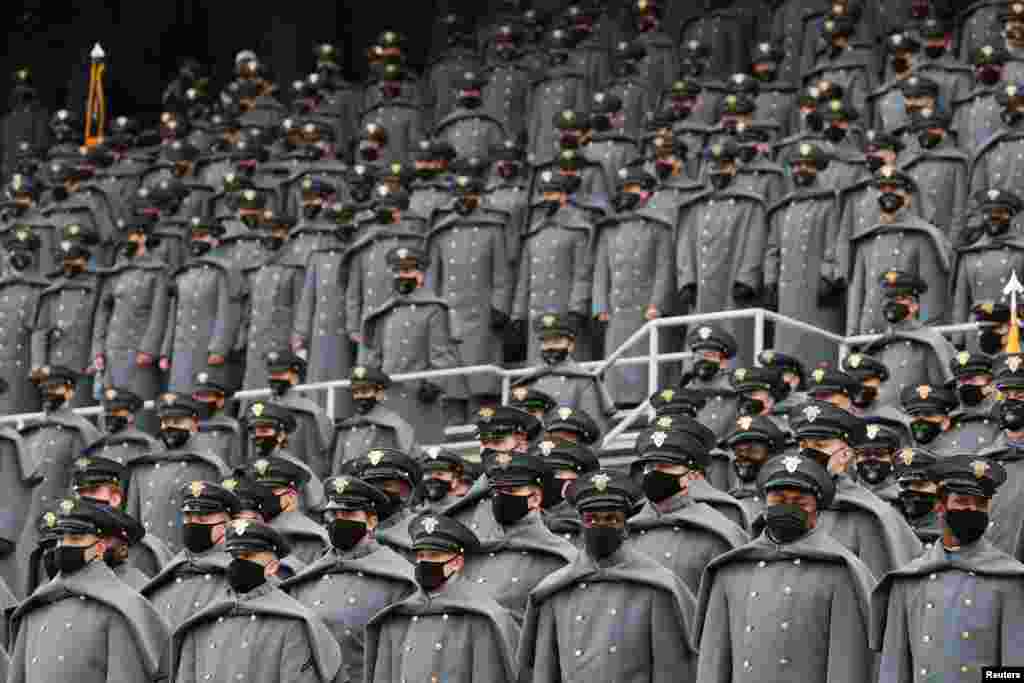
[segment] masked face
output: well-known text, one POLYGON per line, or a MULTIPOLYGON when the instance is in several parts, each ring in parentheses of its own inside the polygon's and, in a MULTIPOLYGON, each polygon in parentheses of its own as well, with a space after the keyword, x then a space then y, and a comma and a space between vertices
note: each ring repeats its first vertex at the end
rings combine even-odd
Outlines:
POLYGON ((433 478, 428 478, 423 481, 423 488, 425 497, 432 502, 438 502, 445 499, 451 493, 452 485, 451 481, 433 478))
POLYGON ((567 348, 561 348, 557 349, 545 349, 541 351, 541 356, 544 363, 550 366, 558 365, 566 361, 569 353, 567 348))
POLYGON ((116 434, 128 428, 129 420, 128 416, 122 415, 115 415, 109 414, 104 416, 104 424, 109 434, 116 434))
POLYGON ((976 81, 986 86, 993 86, 1001 80, 1002 76, 1002 71, 1001 67, 994 65, 988 65, 977 68, 975 72, 976 81))
POLYGON ((910 314, 909 307, 905 304, 900 302, 889 300, 883 306, 883 314, 886 320, 891 324, 896 324, 908 318, 910 314))
POLYGON ((742 416, 757 416, 763 414, 766 408, 765 404, 762 400, 750 397, 744 397, 740 400, 739 409, 739 414, 742 416))
POLYGON ((919 444, 926 445, 933 442, 943 431, 942 424, 937 422, 923 419, 916 419, 911 422, 910 426, 912 435, 915 441, 919 444))
POLYGON ((732 464, 734 472, 739 480, 744 483, 752 483, 756 481, 761 467, 760 464, 744 460, 735 460, 732 464))
POLYGON ((114 568, 124 564, 128 558, 128 546, 123 544, 118 544, 107 548, 104 554, 104 562, 112 568, 114 568))
POLYGON ((845 128, 833 125, 826 128, 824 132, 826 139, 835 144, 836 144, 842 141, 846 138, 847 132, 845 128))
POLYGON ((54 554, 55 564, 60 573, 66 576, 75 573, 83 568, 88 564, 87 553, 89 549, 95 547, 95 542, 91 545, 86 547, 80 547, 60 545, 55 549, 54 554))
POLYGON ((1008 399, 1002 402, 999 412, 1000 424, 1001 429, 1008 432, 1017 432, 1024 431, 1024 401, 1016 399, 1008 399))
POLYGON ((631 192, 620 192, 614 199, 613 204, 618 212, 626 212, 634 210, 640 202, 641 198, 639 194, 631 192))
POLYGON ((30 253, 22 250, 13 251, 10 257, 9 262, 14 269, 20 271, 25 271, 31 267, 33 260, 30 253))
POLYGON ((646 497, 654 503, 658 503, 668 499, 677 494, 682 490, 680 482, 680 475, 673 474, 655 469, 653 469, 645 473, 642 484, 643 489, 646 497))
POLYGON ((447 562, 436 562, 421 560, 417 562, 415 569, 415 577, 419 585, 426 591, 435 591, 441 587, 449 578, 446 572, 447 562))
POLYGON ((275 430, 271 432, 259 434, 253 432, 252 441, 254 448, 259 452, 262 457, 266 457, 272 454, 279 445, 279 437, 275 430))
POLYGON ((167 426, 162 428, 159 435, 161 440, 169 450, 175 450, 184 447, 191 435, 190 430, 167 426))
POLYGON ((981 538, 989 525, 989 514, 981 510, 947 510, 944 515, 946 524, 950 529, 961 545, 971 545, 981 538))
POLYGON ((330 538, 333 546, 339 550, 344 551, 350 550, 366 537, 368 533, 368 527, 366 521, 344 519, 338 518, 330 521, 327 527, 330 538))
POLYGON ((416 277, 397 277, 394 281, 395 290, 399 294, 405 296, 413 293, 417 289, 418 283, 416 277))
POLYGON ((909 519, 918 519, 933 512, 938 497, 934 494, 923 492, 914 491, 902 491, 899 496, 902 509, 905 517, 909 519))
POLYGON ((515 162, 503 161, 497 163, 497 172, 500 177, 507 180, 516 177, 518 174, 518 166, 515 162))
POLYGON ((1002 121, 1009 127, 1017 127, 1024 119, 1024 113, 1014 110, 1004 110, 1000 115, 1002 121))
POLYGON ((808 528, 808 520, 807 513, 799 506, 788 504, 767 505, 763 511, 763 516, 767 530, 775 541, 782 544, 790 543, 798 539, 806 533, 808 528))
POLYGON ((59 388, 51 388, 41 387, 43 410, 49 413, 57 411, 66 403, 66 395, 57 389, 59 388))
POLYGON ((816 173, 807 169, 796 169, 793 174, 793 182, 798 187, 805 188, 813 186, 816 180, 816 173))
POLYGON ((1011 218, 1007 215, 999 213, 991 213, 986 215, 985 220, 985 230, 991 237, 997 237, 1005 234, 1009 232, 1011 222, 1011 218))
POLYGON ((198 240, 193 240, 190 244, 190 253, 193 257, 198 258, 206 255, 212 249, 213 245, 209 242, 198 240))
POLYGON ((1001 350, 1002 342, 1000 334, 990 328, 986 328, 979 333, 979 347, 985 354, 994 355, 1001 350))
POLYGON ((585 546, 589 555, 598 560, 606 558, 615 553, 623 544, 626 532, 624 528, 604 526, 596 526, 592 527, 585 527, 583 531, 585 546))
POLYGON ((278 397, 282 397, 290 390, 292 385, 290 380, 286 378, 275 378, 271 377, 268 381, 270 387, 274 395, 278 397))
POLYGON ((852 402, 856 407, 864 409, 872 405, 877 400, 878 394, 878 387, 869 385, 863 385, 855 398, 852 402))
POLYGON ((873 173, 875 173, 884 166, 886 161, 882 156, 875 154, 868 154, 866 157, 866 163, 869 169, 873 173))
POLYGON ((694 371, 699 379, 706 382, 712 380, 718 372, 720 368, 720 364, 715 361, 707 359, 700 359, 694 363, 694 371))
POLYGON ((879 196, 878 201, 880 207, 883 212, 890 214, 896 213, 898 211, 904 206, 904 200, 902 196, 894 192, 884 192, 879 196))
POLYGON ((389 207, 378 207, 375 212, 375 218, 378 223, 388 225, 395 223, 394 211, 389 207))
POLYGON ((203 553, 211 548, 215 545, 213 534, 214 528, 219 524, 204 524, 189 522, 183 523, 183 542, 186 548, 190 551, 197 554, 203 553))
POLYGON ((42 559, 44 571, 49 579, 53 579, 60 570, 57 564, 56 552, 56 548, 49 548, 43 554, 42 559))
POLYGON ((367 398, 359 398, 353 399, 353 405, 356 412, 362 415, 365 415, 371 412, 377 404, 377 399, 374 397, 369 397, 367 398))
POLYGON ((927 57, 931 59, 939 59, 945 54, 946 48, 944 44, 931 44, 924 46, 923 50, 927 57))
POLYGON ((237 593, 244 594, 264 584, 266 580, 264 565, 257 562, 236 557, 229 563, 226 574, 227 579, 233 590, 237 593))
POLYGON ((889 476, 892 471, 892 463, 887 461, 874 458, 866 458, 858 463, 856 467, 858 476, 861 480, 870 485, 875 486, 883 482, 889 476))
POLYGON ((910 59, 906 56, 902 55, 897 55, 890 61, 894 72, 899 73, 905 73, 910 69, 911 65, 910 59))
POLYGON ((935 148, 941 144, 944 138, 943 134, 934 130, 923 130, 918 136, 919 145, 927 149, 931 149, 935 148))
POLYGON ((518 495, 497 491, 492 498, 492 508, 495 519, 503 526, 509 526, 518 522, 528 514, 529 510, 529 503, 528 496, 518 495))
POLYGON ((962 384, 957 389, 959 398, 962 404, 968 407, 973 407, 978 405, 984 401, 985 397, 985 387, 972 384, 962 384))

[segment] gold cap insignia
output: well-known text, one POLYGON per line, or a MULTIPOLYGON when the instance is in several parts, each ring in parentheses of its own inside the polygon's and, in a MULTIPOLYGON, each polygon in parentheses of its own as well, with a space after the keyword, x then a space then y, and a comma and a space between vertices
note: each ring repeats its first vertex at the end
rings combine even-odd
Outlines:
POLYGON ((957 354, 957 359, 958 363, 962 366, 966 366, 970 359, 970 353, 966 351, 962 351, 957 354))
POLYGON ((481 407, 478 412, 478 416, 486 420, 494 417, 495 413, 494 408, 490 407, 481 407))
POLYGON ((117 398, 118 393, 115 389, 111 388, 106 390, 104 395, 109 402, 117 398))
POLYGON ((651 440, 655 445, 657 447, 661 448, 667 439, 668 433, 659 431, 655 432, 651 435, 651 440))
POLYGON ((439 522, 435 517, 429 517, 423 520, 422 525, 427 534, 433 534, 438 526, 439 522))
POLYGON ((192 481, 189 487, 189 490, 193 498, 201 496, 205 488, 205 483, 201 481, 192 481))
POLYGON ((231 526, 236 535, 240 536, 244 534, 248 527, 250 523, 247 519, 241 518, 243 519, 236 519, 231 522, 231 526))
POLYGON ((664 389, 660 394, 661 399, 666 402, 671 402, 673 399, 675 394, 674 390, 670 389, 664 389))
POLYGON ((260 476, 264 476, 268 472, 270 465, 269 461, 265 459, 259 459, 252 464, 254 468, 260 476))
POLYGON ((556 444, 552 441, 544 441, 539 444, 540 451, 541 450, 545 457, 549 456, 554 449, 556 444))
POLYGON ((249 189, 251 190, 245 190, 243 194, 245 200, 250 201, 254 201, 256 198, 256 191, 249 189))
POLYGON ((905 448, 901 451, 900 456, 905 466, 909 466, 912 464, 914 456, 914 452, 912 448, 905 448))
POLYGON ((1008 85, 1006 89, 1007 96, 1013 97, 1017 95, 1017 85, 1008 85))
POLYGON ((701 340, 707 340, 711 337, 712 332, 711 328, 707 327, 703 327, 698 330, 698 335, 701 340))
POLYGON ((344 493, 347 489, 349 485, 349 479, 342 477, 336 479, 334 485, 335 492, 340 495, 344 493))
POLYGON ((802 144, 800 147, 800 151, 801 155, 806 156, 810 155, 812 150, 811 146, 808 144, 802 144))
POLYGON ((862 362, 862 356, 859 354, 853 354, 847 358, 847 365, 853 369, 859 368, 862 362))
POLYGON ((83 457, 75 460, 75 465, 78 469, 83 470, 87 469, 89 465, 93 462, 88 458, 83 457))
POLYGON ((499 452, 495 457, 495 462, 499 465, 503 466, 507 466, 511 461, 512 457, 510 453, 506 452, 499 452))
POLYGON ((546 327, 553 327, 556 321, 556 316, 548 314, 550 315, 545 315, 542 319, 542 324, 546 327))
POLYGON ((821 368, 817 368, 812 374, 813 378, 817 383, 821 383, 823 381, 825 374, 825 370, 821 368))
POLYGON ((673 421, 672 417, 668 416, 662 416, 656 421, 657 426, 662 428, 667 429, 671 428, 673 421))
POLYGON ((426 449, 426 453, 428 457, 432 460, 437 460, 441 452, 441 448, 437 446, 433 446, 426 449))
POLYGON ((791 455, 783 458, 783 464, 787 472, 792 474, 796 472, 802 461, 801 456, 791 455))
POLYGON ((367 371, 365 367, 356 367, 353 372, 354 377, 357 379, 363 379, 367 376, 367 371))
POLYGON ((919 385, 916 391, 919 397, 923 400, 927 400, 929 397, 932 390, 930 386, 926 385, 919 385))
POLYGON ((525 401, 528 395, 528 389, 525 387, 516 387, 512 392, 515 399, 519 401, 525 401))
POLYGON ((753 419, 751 416, 742 416, 737 419, 737 424, 739 428, 745 431, 750 429, 752 425, 753 419))
POLYGON ((75 506, 75 502, 70 499, 63 499, 59 505, 60 510, 64 514, 68 514, 74 510, 75 506))
POLYGON ((251 408, 251 412, 254 416, 258 417, 262 416, 265 410, 265 406, 262 402, 254 403, 251 408))
POLYGON ((371 464, 375 466, 379 465, 382 460, 384 456, 384 452, 380 450, 373 450, 367 453, 367 457, 371 464))
POLYGON ((839 100, 832 100, 830 104, 831 111, 835 112, 839 112, 842 107, 842 102, 839 100))
POLYGON ((745 378, 747 374, 746 368, 739 368, 734 372, 734 376, 737 381, 742 382, 745 378))
POLYGON ((57 520, 57 515, 52 512, 47 512, 44 516, 44 522, 48 528, 52 528, 56 526, 57 520))
POLYGON ((972 463, 973 469, 974 474, 977 479, 981 479, 985 477, 990 468, 989 464, 981 460, 977 460, 972 463))
POLYGON ((1008 357, 1006 362, 1008 367, 1012 372, 1016 373, 1020 367, 1022 362, 1021 357, 1016 355, 1008 357))
POLYGON ((802 411, 807 421, 812 423, 820 416, 821 412, 820 408, 813 406, 806 406, 802 411))
POLYGON ((761 356, 762 360, 765 364, 770 364, 774 363, 775 355, 774 351, 769 350, 762 352, 761 356))
POLYGON ((866 427, 866 434, 868 439, 872 440, 876 439, 880 431, 880 426, 876 424, 871 424, 866 427))
POLYGON ((988 190, 987 196, 990 201, 994 201, 998 199, 1000 195, 1000 191, 996 189, 988 190))
MULTIPOLYGON (((895 285, 898 279, 898 275, 895 271, 890 271, 886 273, 885 280, 891 285, 895 285)), ((890 174, 891 176, 891 169, 890 174)))
POLYGON ((568 407, 563 407, 558 409, 558 415, 562 420, 566 420, 573 415, 573 410, 568 407))
POLYGON ((234 492, 238 487, 239 483, 237 479, 227 479, 222 482, 222 485, 226 490, 234 492))
POLYGON ((26 241, 29 239, 30 235, 29 231, 25 229, 21 229, 16 232, 16 236, 19 241, 26 241))
POLYGON ((595 475, 591 479, 591 481, 599 492, 603 492, 607 490, 609 484, 611 479, 607 474, 600 473, 595 475))

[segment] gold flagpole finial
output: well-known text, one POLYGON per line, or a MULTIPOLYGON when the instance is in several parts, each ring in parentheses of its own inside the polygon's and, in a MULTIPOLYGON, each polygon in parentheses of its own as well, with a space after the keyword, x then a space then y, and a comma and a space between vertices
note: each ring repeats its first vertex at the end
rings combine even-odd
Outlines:
POLYGON ((1004 294, 1009 296, 1010 300, 1010 327, 1007 338, 1007 342, 1005 350, 1006 353, 1021 353, 1020 330, 1018 322, 1017 303, 1017 299, 1018 295, 1024 293, 1024 287, 1019 280, 1015 270, 1013 270, 1010 279, 1005 286, 1003 290, 1004 294))
POLYGON ((104 62, 106 55, 100 44, 96 43, 90 54, 91 59, 89 92, 86 106, 85 127, 85 145, 90 148, 94 147, 102 142, 106 113, 106 104, 103 86, 103 78, 106 66, 104 62))

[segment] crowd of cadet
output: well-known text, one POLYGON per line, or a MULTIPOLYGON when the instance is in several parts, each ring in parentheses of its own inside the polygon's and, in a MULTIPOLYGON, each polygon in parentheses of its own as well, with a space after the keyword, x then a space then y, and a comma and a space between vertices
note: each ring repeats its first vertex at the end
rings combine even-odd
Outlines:
POLYGON ((41 414, 0 426, 0 678, 12 683, 283 683, 501 683, 978 682, 983 667, 1024 664, 1024 360, 1011 274, 1023 271, 1024 3, 1001 0, 819 0, 579 3, 547 13, 507 0, 481 23, 453 13, 440 18, 443 41, 421 75, 408 63, 403 36, 387 30, 368 48, 369 80, 347 82, 332 44, 314 46, 314 72, 285 88, 253 51, 239 52, 231 81, 219 90, 201 62, 187 58, 162 96, 165 110, 154 127, 120 114, 86 145, 80 103, 45 112, 28 67, 16 71, 0 156, 7 201, 0 209, 0 415, 41 414), (619 364, 595 375, 579 363, 608 356, 649 320, 762 306, 839 336, 874 335, 837 360, 835 342, 779 322, 756 357, 750 320, 658 330, 660 351, 690 351, 688 361, 662 364, 653 396, 646 365, 619 364), (526 366, 503 403, 500 378, 485 373, 401 382, 392 376, 473 365, 526 366), (623 412, 648 402, 652 414, 626 441, 603 441, 623 412), (445 448, 445 426, 475 424, 479 454, 445 448), (342 379, 351 387, 307 395, 296 385, 342 379), (935 324, 967 322, 978 328, 944 337, 935 324), (270 387, 270 399, 239 399, 238 391, 270 387), (97 404, 98 420, 74 411, 97 404))

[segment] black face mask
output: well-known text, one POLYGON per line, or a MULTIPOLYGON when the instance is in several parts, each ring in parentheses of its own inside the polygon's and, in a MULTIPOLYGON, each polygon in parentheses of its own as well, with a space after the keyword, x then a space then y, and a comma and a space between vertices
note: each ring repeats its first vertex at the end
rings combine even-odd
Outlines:
POLYGON ((770 68, 757 70, 753 70, 752 76, 756 79, 763 83, 771 82, 776 78, 777 70, 773 64, 770 68))
POLYGON ((438 562, 420 561, 416 563, 415 572, 415 577, 418 584, 426 591, 434 591, 441 587, 448 579, 444 572, 446 562, 438 562))
POLYGON ((598 560, 606 558, 615 553, 622 545, 625 539, 625 529, 613 527, 590 527, 584 528, 583 532, 586 550, 591 557, 598 560))
POLYGON ((381 519, 388 519, 403 508, 403 502, 400 494, 385 492, 388 498, 388 502, 384 506, 379 508, 378 512, 381 519))
POLYGON ((853 404, 860 408, 864 408, 870 406, 877 400, 878 394, 878 388, 873 386, 862 386, 859 392, 856 400, 852 401, 853 404))
POLYGON ((798 539, 805 534, 807 530, 808 520, 806 512, 796 505, 784 504, 766 506, 762 512, 766 527, 774 540, 781 544, 790 543, 798 539))
POLYGON ((816 449, 809 448, 805 448, 800 450, 800 455, 805 458, 811 459, 823 467, 827 468, 829 460, 831 459, 831 455, 827 452, 816 449))
POLYGON ((393 211, 389 208, 380 208, 375 211, 375 218, 378 223, 387 225, 395 222, 393 211))
POLYGON ((1024 121, 1024 113, 1017 111, 1003 111, 1000 115, 1001 120, 1008 126, 1015 127, 1023 121, 1024 121))
POLYGON ((625 212, 633 210, 639 203, 641 198, 640 195, 634 193, 624 192, 616 196, 613 201, 614 208, 619 212, 625 212))
POLYGON ((670 159, 658 159, 655 163, 655 170, 659 179, 663 180, 671 176, 674 170, 674 165, 670 159))
POLYGON ((923 517, 933 512, 938 497, 934 494, 912 491, 905 491, 900 493, 900 501, 905 517, 909 519, 915 519, 923 517))
POLYGON ((803 171, 798 172, 794 172, 792 177, 793 181, 796 186, 805 188, 813 185, 816 179, 816 174, 803 171))
POLYGON ((109 434, 115 434, 119 433, 128 427, 129 421, 128 416, 104 415, 104 424, 109 434))
POLYGON ((416 278, 395 278, 394 285, 396 292, 402 295, 408 295, 414 292, 417 288, 418 284, 416 278))
POLYGON ((509 494, 496 493, 493 499, 489 499, 495 514, 495 517, 502 526, 510 526, 526 516, 529 511, 529 501, 527 496, 513 496, 509 494))
POLYGON ((32 264, 32 258, 30 254, 20 251, 15 251, 10 257, 9 261, 12 267, 16 270, 23 271, 28 269, 32 264))
POLYGON ((264 517, 268 522, 274 519, 282 513, 283 509, 282 507, 281 496, 271 495, 263 502, 262 511, 264 517))
POLYGON ((729 173, 717 172, 710 172, 708 176, 709 181, 715 190, 721 191, 727 188, 731 183, 733 179, 733 175, 729 173))
POLYGON ((205 552, 215 545, 212 533, 214 525, 191 523, 187 522, 183 524, 183 545, 190 551, 197 554, 205 552))
POLYGON ((891 62, 893 70, 897 73, 902 73, 907 71, 910 67, 910 60, 905 57, 896 57, 891 62))
POLYGON ((213 245, 208 242, 194 240, 190 244, 190 255, 196 258, 206 255, 212 249, 213 245))
POLYGON ((191 431, 183 429, 168 427, 160 431, 159 436, 161 440, 169 450, 174 450, 182 448, 188 441, 191 435, 191 431))
POLYGON ((985 230, 990 236, 995 237, 1000 236, 1008 232, 1010 227, 1010 222, 1008 221, 1004 222, 995 220, 990 218, 985 223, 985 230))
POLYGON ((990 329, 986 329, 979 333, 979 347, 985 354, 994 355, 1000 351, 1002 343, 1001 336, 997 333, 990 329))
POLYGON ((125 258, 130 259, 137 256, 139 249, 139 245, 135 242, 127 241, 120 246, 120 254, 125 258))
POLYGON ((657 503, 665 500, 680 492, 681 488, 679 481, 679 475, 674 475, 658 470, 651 470, 645 474, 642 482, 642 486, 645 496, 654 503, 657 503))
POLYGON ((943 141, 943 135, 929 131, 923 131, 918 137, 919 144, 923 147, 929 149, 937 147, 943 141))
POLYGON ((452 482, 445 480, 431 478, 423 480, 422 486, 426 499, 432 502, 439 502, 449 495, 452 489, 452 482))
POLYGON ((959 386, 957 390, 961 403, 966 406, 971 407, 979 405, 985 399, 984 388, 983 386, 965 384, 959 386))
POLYGON ((339 550, 348 551, 357 545, 368 534, 368 528, 366 522, 344 519, 335 519, 330 521, 327 527, 330 539, 333 546, 339 550))
POLYGON ((916 420, 911 422, 910 427, 912 435, 915 441, 920 444, 928 444, 934 441, 943 431, 941 424, 925 420, 916 420))
POLYGON ((59 567, 57 565, 56 552, 56 548, 52 548, 44 551, 42 558, 43 567, 46 574, 49 579, 53 579, 59 571, 59 567))
POLYGON ((903 197, 895 193, 888 192, 881 194, 878 198, 878 202, 881 209, 887 213, 894 213, 898 211, 903 207, 904 201, 903 197))
POLYGON ((1006 399, 1000 407, 1000 428, 1005 431, 1009 431, 1013 432, 1024 431, 1024 401, 1013 399, 1006 399))
POLYGON ((940 59, 945 53, 947 49, 943 46, 938 46, 933 45, 929 46, 925 46, 923 50, 927 57, 931 59, 940 59))
POLYGON ((560 364, 566 360, 568 356, 568 349, 548 349, 541 351, 541 357, 545 364, 552 366, 560 364))
POLYGON ((890 474, 893 468, 892 464, 886 461, 871 459, 867 459, 857 464, 857 469, 858 477, 866 483, 874 486, 879 484, 885 480, 890 474))
POLYGON ((964 545, 971 545, 982 537, 989 524, 989 513, 978 510, 947 510, 944 515, 946 524, 960 543, 964 545))
POLYGON ((265 236, 260 240, 262 247, 268 251, 275 252, 279 250, 283 245, 285 240, 283 238, 275 236, 265 236))
POLYGON ((731 464, 737 477, 741 482, 750 483, 756 481, 758 475, 761 467, 757 464, 743 461, 735 461, 731 464))
POLYGON ((257 562, 234 557, 228 566, 226 576, 233 590, 237 593, 246 593, 266 583, 265 567, 257 562))
POLYGON ((277 397, 282 397, 291 389, 292 385, 288 379, 278 379, 272 378, 268 380, 269 386, 273 393, 277 397))
POLYGON ((758 399, 748 398, 742 398, 739 407, 739 415, 744 416, 757 416, 762 414, 765 409, 765 405, 764 402, 758 399))
POLYGON ((824 132, 826 139, 835 144, 840 142, 845 139, 847 133, 846 129, 841 128, 837 126, 829 126, 824 132))
POLYGON ((883 314, 885 318, 889 323, 894 324, 898 323, 906 319, 910 315, 910 311, 908 305, 894 301, 887 301, 883 306, 883 314))
POLYGON ((719 364, 713 361, 702 359, 695 362, 694 366, 694 370, 698 378, 705 382, 713 379, 718 372, 720 368, 719 364))
POLYGON ((353 399, 353 405, 355 410, 358 414, 365 415, 373 410, 377 403, 377 398, 362 398, 360 399, 353 399))
POLYGON ((873 173, 875 173, 885 165, 885 159, 879 156, 873 155, 868 155, 866 158, 866 163, 869 169, 873 173))
POLYGON ((543 505, 547 510, 564 502, 564 498, 563 491, 568 480, 556 478, 552 477, 546 481, 544 488, 543 501, 543 505))
POLYGON ((85 556, 87 550, 96 544, 84 547, 58 546, 54 551, 55 564, 62 575, 69 575, 74 573, 85 567, 88 563, 85 556))
POLYGON ((265 436, 253 437, 252 442, 255 449, 260 455, 262 457, 268 457, 278 448, 279 442, 276 434, 265 436))
POLYGON ((303 217, 310 220, 316 218, 321 212, 323 208, 319 205, 315 204, 306 204, 308 205, 303 205, 302 210, 303 217))
POLYGON ((66 400, 63 395, 51 394, 44 394, 42 401, 42 406, 44 411, 49 413, 57 411, 64 405, 66 400))
POLYGON ((118 549, 111 547, 106 550, 104 554, 104 561, 110 568, 115 568, 124 564, 127 559, 126 554, 118 553, 118 549))
POLYGON ((992 67, 984 67, 976 72, 976 79, 984 85, 989 86, 994 85, 1000 81, 1002 76, 1001 69, 992 67))

